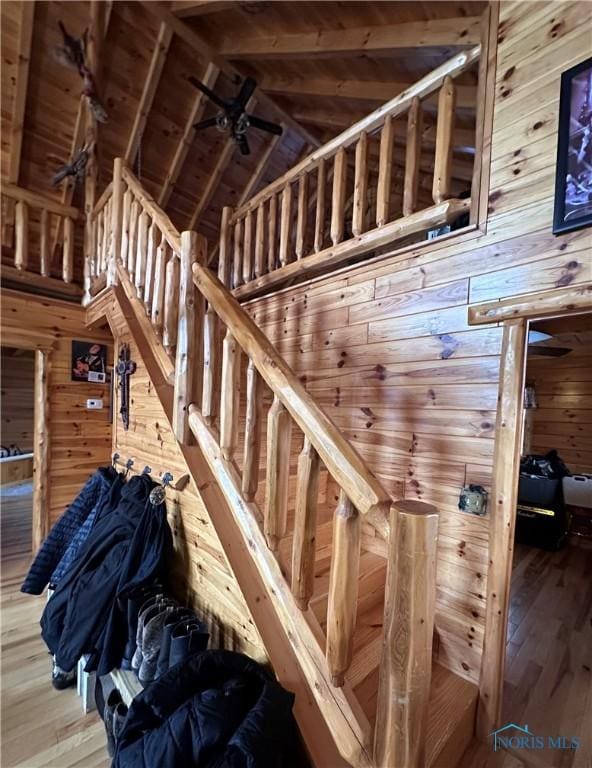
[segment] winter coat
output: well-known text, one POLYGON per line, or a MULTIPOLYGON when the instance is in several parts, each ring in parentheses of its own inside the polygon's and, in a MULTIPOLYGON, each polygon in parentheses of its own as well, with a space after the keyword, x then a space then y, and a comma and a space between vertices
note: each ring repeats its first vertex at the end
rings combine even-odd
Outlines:
POLYGON ((149 501, 150 492, 157 485, 146 475, 132 477, 122 489, 118 506, 97 522, 71 567, 47 604, 41 619, 42 636, 59 666, 66 671, 72 670, 82 654, 92 654, 87 670, 97 669, 99 674, 106 674, 120 662, 127 638, 127 617, 120 607, 118 598, 135 588, 150 583, 163 572, 165 563, 172 551, 172 536, 166 517, 165 504, 152 505, 149 501))
POLYGON ((295 731, 292 713, 294 696, 285 690, 258 664, 244 655, 228 651, 204 651, 175 666, 137 695, 132 702, 119 740, 112 768, 277 768, 284 766, 295 744, 295 731))
POLYGON ((54 571, 60 562, 74 537, 84 522, 98 505, 102 505, 107 498, 118 473, 113 467, 104 467, 99 469, 92 475, 74 500, 55 524, 42 544, 21 587, 21 591, 30 594, 40 594, 48 584, 54 571))

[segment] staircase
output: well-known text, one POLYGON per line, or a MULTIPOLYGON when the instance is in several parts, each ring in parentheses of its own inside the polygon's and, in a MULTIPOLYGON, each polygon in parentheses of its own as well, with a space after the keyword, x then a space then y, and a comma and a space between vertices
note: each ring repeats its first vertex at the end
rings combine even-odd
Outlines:
POLYGON ((179 232, 120 159, 115 161, 113 181, 94 210, 91 262, 87 267, 87 324, 110 322, 115 336, 123 317, 146 366, 189 469, 202 496, 280 681, 296 693, 295 715, 312 760, 318 766, 454 766, 472 737, 477 688, 432 661, 438 512, 422 502, 393 501, 364 462, 315 401, 224 284, 226 260, 223 241, 218 278, 206 267, 206 241, 195 232, 179 232), (383 543, 369 552, 362 545, 368 530, 383 543))

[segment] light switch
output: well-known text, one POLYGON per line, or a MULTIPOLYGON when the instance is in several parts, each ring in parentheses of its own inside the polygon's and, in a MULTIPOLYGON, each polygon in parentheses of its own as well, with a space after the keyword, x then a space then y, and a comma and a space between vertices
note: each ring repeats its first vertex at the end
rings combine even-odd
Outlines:
POLYGON ((93 409, 91 410, 98 409, 103 409, 103 400, 101 399, 87 399, 86 404, 87 409, 93 409))

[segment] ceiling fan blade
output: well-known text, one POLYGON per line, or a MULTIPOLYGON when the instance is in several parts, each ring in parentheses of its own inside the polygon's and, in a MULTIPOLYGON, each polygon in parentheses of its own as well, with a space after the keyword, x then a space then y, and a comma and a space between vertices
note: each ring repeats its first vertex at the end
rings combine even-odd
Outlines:
POLYGON ((199 80, 193 76, 188 77, 189 82, 208 97, 212 101, 218 106, 226 111, 228 105, 222 99, 199 80))
POLYGON ((248 115, 249 123, 252 127, 277 135, 282 135, 283 131, 282 127, 280 125, 266 121, 254 115, 248 115))
POLYGON ((234 137, 237 144, 242 155, 250 155, 250 147, 247 138, 243 133, 239 135, 234 137))
POLYGON ((547 346, 541 346, 537 344, 531 344, 527 347, 530 355, 534 356, 560 357, 568 354, 572 351, 571 348, 547 346))
POLYGON ((236 97, 235 100, 237 103, 244 107, 248 102, 256 87, 256 82, 252 77, 247 77, 243 82, 239 92, 236 97))
POLYGON ((217 117, 212 117, 201 121, 193 125, 194 130, 199 130, 215 126, 217 125, 217 117))

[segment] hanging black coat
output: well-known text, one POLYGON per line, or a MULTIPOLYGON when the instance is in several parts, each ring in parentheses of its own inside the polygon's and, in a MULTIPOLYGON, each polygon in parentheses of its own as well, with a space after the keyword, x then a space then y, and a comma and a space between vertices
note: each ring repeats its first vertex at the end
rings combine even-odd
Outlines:
POLYGON ((107 502, 112 486, 118 475, 117 471, 110 466, 98 469, 88 480, 74 500, 55 524, 42 544, 21 587, 21 591, 31 594, 40 594, 50 581, 51 577, 74 537, 92 512, 103 506, 107 502))
POLYGON ((55 655, 57 664, 65 671, 71 670, 83 654, 92 654, 90 669, 98 668, 99 674, 105 674, 119 663, 127 637, 126 623, 119 620, 118 597, 135 588, 149 583, 159 576, 172 550, 172 536, 167 522, 165 504, 152 505, 148 500, 151 490, 157 485, 146 475, 132 477, 122 490, 119 506, 97 522, 70 569, 47 604, 41 619, 42 636, 51 652, 55 655))
POLYGON ((263 667, 244 655, 228 651, 206 651, 192 656, 174 667, 144 690, 132 701, 118 745, 112 768, 258 768, 279 768, 286 765, 295 744, 295 731, 292 713, 294 697, 269 676, 263 667))

